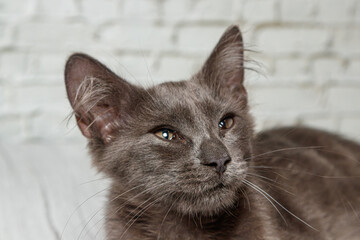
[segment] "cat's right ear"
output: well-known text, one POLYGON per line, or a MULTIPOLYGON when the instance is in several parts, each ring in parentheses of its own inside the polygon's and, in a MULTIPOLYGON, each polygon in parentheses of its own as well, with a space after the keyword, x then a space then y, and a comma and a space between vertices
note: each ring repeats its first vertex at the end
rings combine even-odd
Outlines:
POLYGON ((65 67, 65 81, 68 98, 73 109, 79 127, 83 135, 88 138, 95 138, 99 139, 105 143, 110 142, 113 138, 116 130, 119 125, 126 117, 134 98, 137 94, 139 89, 118 76, 98 61, 88 55, 77 53, 69 57, 65 67))

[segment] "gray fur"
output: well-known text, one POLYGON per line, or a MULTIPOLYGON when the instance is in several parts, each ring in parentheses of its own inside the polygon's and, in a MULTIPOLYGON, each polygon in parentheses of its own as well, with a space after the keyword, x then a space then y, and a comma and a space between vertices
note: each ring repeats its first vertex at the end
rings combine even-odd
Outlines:
POLYGON ((165 83, 146 89, 132 85, 117 76, 96 60, 84 54, 75 54, 68 59, 65 74, 68 96, 81 130, 89 140, 89 147, 95 166, 113 180, 109 196, 106 219, 107 240, 129 239, 356 239, 360 235, 359 204, 359 170, 360 146, 338 136, 312 129, 298 128, 277 129, 254 135, 253 120, 248 110, 247 94, 243 86, 244 76, 243 58, 244 52, 241 34, 237 26, 232 26, 224 34, 201 70, 187 81, 165 83), (178 133, 181 140, 167 141, 155 136, 154 131, 162 127, 170 128, 178 133), (221 176, 207 163, 214 158, 230 158, 225 171, 221 176), (217 124, 226 116, 234 117, 234 125, 228 129, 220 129, 217 124))

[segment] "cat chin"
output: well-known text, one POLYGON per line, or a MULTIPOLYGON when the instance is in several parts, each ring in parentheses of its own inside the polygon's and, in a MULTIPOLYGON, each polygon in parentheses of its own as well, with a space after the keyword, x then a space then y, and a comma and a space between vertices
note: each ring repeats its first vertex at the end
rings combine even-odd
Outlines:
POLYGON ((194 215, 198 216, 201 215, 209 217, 218 215, 222 213, 226 209, 230 208, 235 205, 238 197, 238 191, 229 188, 223 187, 217 188, 210 192, 210 191, 199 196, 191 196, 180 198, 181 200, 176 201, 175 207, 176 211, 183 215, 194 215))

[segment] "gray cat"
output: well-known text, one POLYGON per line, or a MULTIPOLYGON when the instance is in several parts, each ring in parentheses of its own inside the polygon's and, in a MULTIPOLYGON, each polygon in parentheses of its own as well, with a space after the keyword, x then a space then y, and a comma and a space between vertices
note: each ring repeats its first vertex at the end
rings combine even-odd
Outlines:
POLYGON ((244 87, 244 65, 242 36, 238 27, 232 25, 225 32, 200 71, 186 81, 165 83, 146 89, 132 85, 111 71, 95 59, 83 54, 74 54, 67 61, 65 75, 67 93, 81 132, 89 141, 89 147, 95 166, 112 179, 107 206, 106 222, 107 240, 130 239, 360 239, 360 167, 360 145, 333 134, 313 129, 295 127, 275 129, 255 134, 253 128, 254 122, 248 111, 247 93, 244 87))

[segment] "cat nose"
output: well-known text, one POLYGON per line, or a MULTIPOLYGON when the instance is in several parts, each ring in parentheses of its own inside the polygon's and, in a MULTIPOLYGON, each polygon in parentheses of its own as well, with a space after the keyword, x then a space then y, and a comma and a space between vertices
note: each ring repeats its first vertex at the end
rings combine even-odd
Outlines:
POLYGON ((213 167, 219 175, 221 177, 226 170, 227 166, 227 165, 231 160, 232 159, 228 156, 221 158, 214 158, 209 160, 205 162, 202 162, 202 164, 206 166, 213 167))

